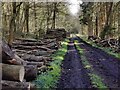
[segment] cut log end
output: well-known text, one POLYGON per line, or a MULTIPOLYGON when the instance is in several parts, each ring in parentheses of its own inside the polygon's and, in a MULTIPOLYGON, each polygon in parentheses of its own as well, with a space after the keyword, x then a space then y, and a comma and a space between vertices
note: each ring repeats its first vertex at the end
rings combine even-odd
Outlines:
POLYGON ((20 72, 19 70, 20 75, 19 76, 19 80, 22 82, 24 78, 25 72, 23 71, 25 71, 24 67, 21 67, 20 72))
POLYGON ((16 65, 0 64, 1 67, 2 65, 2 79, 5 80, 15 81, 19 81, 22 82, 24 78, 25 72, 24 66, 16 65))

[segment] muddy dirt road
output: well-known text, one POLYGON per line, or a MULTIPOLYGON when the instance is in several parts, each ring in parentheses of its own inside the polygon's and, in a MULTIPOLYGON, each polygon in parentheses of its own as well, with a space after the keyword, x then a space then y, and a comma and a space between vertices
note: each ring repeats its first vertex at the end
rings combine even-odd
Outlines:
POLYGON ((109 55, 103 51, 99 49, 93 47, 82 40, 83 39, 77 38, 72 38, 68 46, 68 51, 63 62, 62 66, 62 70, 60 79, 58 84, 58 88, 92 88, 91 82, 90 81, 90 77, 88 75, 87 71, 83 66, 80 57, 76 48, 73 42, 74 40, 78 40, 79 41, 79 45, 84 51, 85 55, 89 62, 93 67, 94 68, 94 72, 101 77, 103 81, 108 88, 118 88, 120 85, 120 60, 110 55, 109 55))
POLYGON ((91 87, 90 81, 88 75, 87 76, 87 71, 84 69, 82 64, 81 61, 80 57, 77 50, 76 50, 75 46, 73 42, 74 39, 71 39, 71 41, 68 46, 68 51, 63 62, 62 71, 61 77, 58 85, 58 88, 82 88, 91 87))
POLYGON ((80 38, 76 40, 79 40, 80 47, 83 49, 84 49, 85 54, 88 60, 92 65, 95 71, 98 75, 102 77, 103 80, 107 87, 111 88, 115 88, 120 86, 120 76, 119 78, 120 74, 120 60, 116 58, 115 57, 110 55, 103 51, 97 48, 93 47, 85 42, 81 39, 80 38))

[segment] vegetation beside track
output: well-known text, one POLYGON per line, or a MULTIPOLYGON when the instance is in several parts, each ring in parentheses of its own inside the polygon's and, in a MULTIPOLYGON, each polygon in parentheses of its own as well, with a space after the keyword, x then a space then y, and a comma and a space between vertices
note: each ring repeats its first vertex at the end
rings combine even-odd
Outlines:
POLYGON ((79 37, 80 37, 86 42, 92 46, 96 48, 98 48, 104 51, 109 54, 114 56, 115 57, 120 59, 120 53, 118 53, 114 52, 113 48, 108 47, 106 48, 107 47, 102 47, 99 45, 98 45, 95 43, 89 40, 85 37, 82 36, 82 37, 78 35, 76 36, 79 37))
POLYGON ((80 48, 79 43, 76 39, 75 42, 75 44, 78 51, 80 55, 82 62, 84 66, 84 68, 86 68, 88 72, 88 74, 90 77, 91 82, 93 85, 93 87, 101 89, 102 88, 107 88, 107 87, 103 82, 102 78, 95 73, 93 67, 92 66, 87 59, 84 53, 84 50, 80 48))
POLYGON ((69 40, 67 39, 64 40, 66 41, 61 42, 61 46, 62 45, 60 49, 57 51, 56 52, 56 53, 51 56, 53 60, 54 61, 50 63, 50 66, 49 66, 47 71, 39 75, 34 82, 36 84, 37 88, 56 88, 57 87, 57 83, 60 77, 61 67, 62 62, 64 59, 64 57, 67 51, 67 47, 69 40))
POLYGON ((87 39, 87 43, 88 43, 94 47, 98 48, 102 50, 111 55, 115 56, 115 57, 120 59, 120 53, 115 53, 113 49, 109 47, 108 48, 99 46, 91 41, 88 41, 87 39))

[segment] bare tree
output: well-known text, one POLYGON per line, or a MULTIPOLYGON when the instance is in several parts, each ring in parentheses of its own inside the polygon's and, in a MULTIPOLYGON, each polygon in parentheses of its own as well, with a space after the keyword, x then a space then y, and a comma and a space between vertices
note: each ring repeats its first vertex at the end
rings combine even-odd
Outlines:
POLYGON ((14 37, 14 31, 16 31, 16 26, 15 22, 16 16, 16 2, 12 2, 12 14, 9 24, 9 37, 8 41, 9 45, 13 45, 12 44, 14 37))

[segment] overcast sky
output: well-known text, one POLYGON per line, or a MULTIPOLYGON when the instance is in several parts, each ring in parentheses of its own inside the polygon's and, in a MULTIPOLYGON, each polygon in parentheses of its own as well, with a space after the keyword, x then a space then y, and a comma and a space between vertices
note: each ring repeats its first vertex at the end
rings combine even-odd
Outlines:
POLYGON ((75 16, 76 16, 80 8, 80 4, 82 4, 82 1, 80 0, 70 0, 68 1, 69 3, 68 7, 71 14, 75 16))

